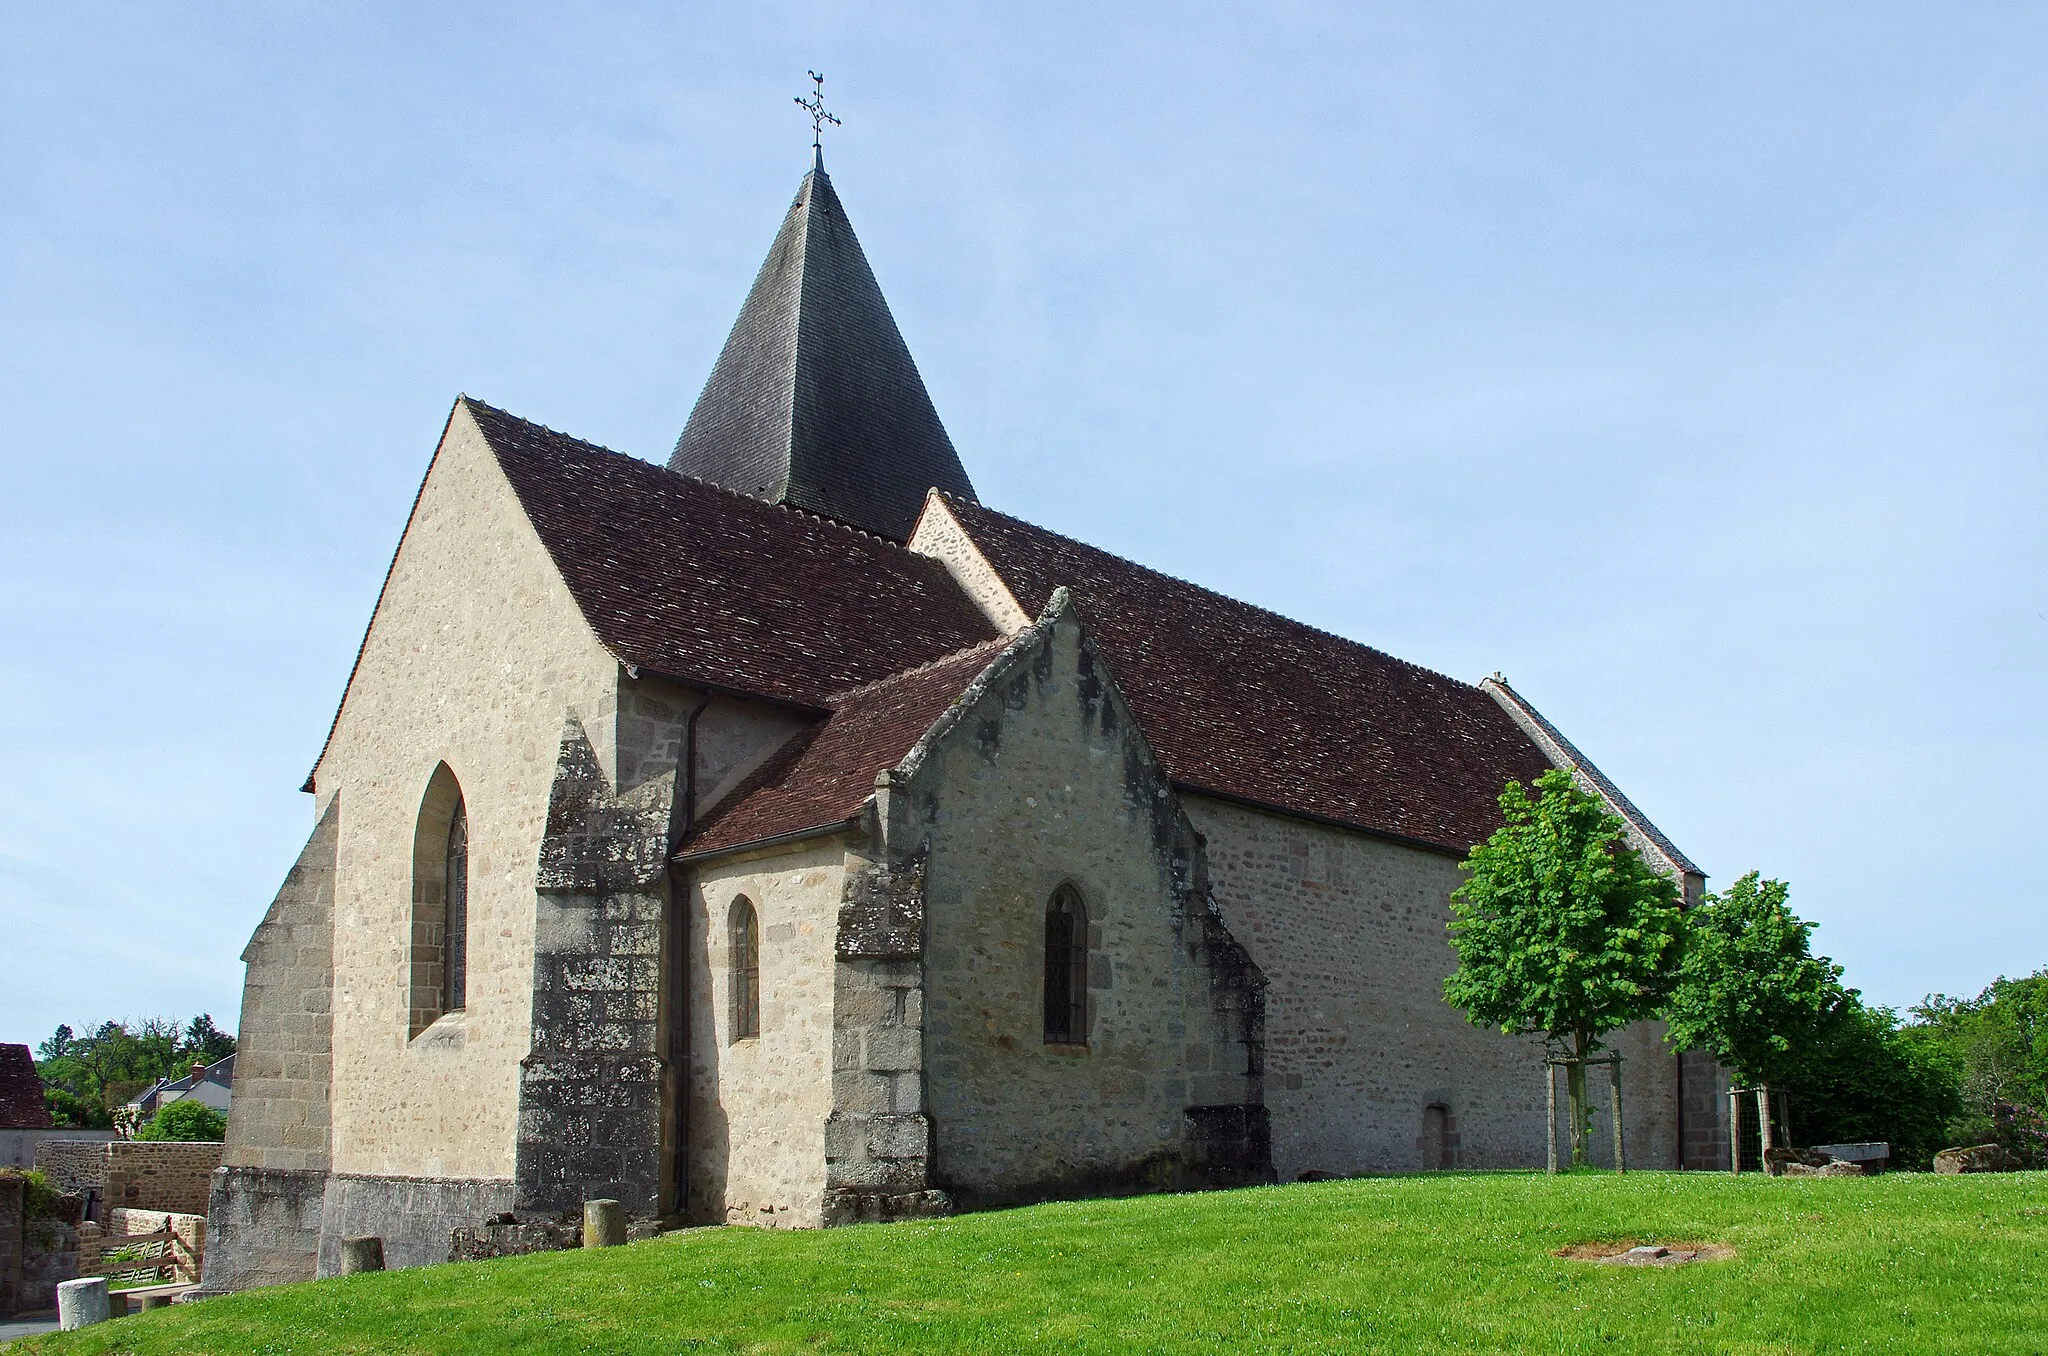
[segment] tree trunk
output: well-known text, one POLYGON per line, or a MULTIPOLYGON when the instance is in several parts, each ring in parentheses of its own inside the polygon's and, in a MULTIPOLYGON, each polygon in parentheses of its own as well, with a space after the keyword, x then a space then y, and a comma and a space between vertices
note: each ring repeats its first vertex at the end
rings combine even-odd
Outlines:
POLYGON ((1585 1061, 1588 1043, 1587 1038, 1582 1033, 1575 1036, 1575 1057, 1568 1067, 1568 1076, 1571 1165, 1576 1168, 1587 1164, 1590 1126, 1586 1095, 1585 1061))

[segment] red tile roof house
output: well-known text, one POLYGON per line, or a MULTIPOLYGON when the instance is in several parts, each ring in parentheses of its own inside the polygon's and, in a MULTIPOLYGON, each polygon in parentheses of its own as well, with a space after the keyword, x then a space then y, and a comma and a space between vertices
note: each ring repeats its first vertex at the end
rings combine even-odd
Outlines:
MULTIPOLYGON (((1463 853, 1495 828, 1502 785, 1563 765, 1609 801, 1640 848, 1697 898, 1700 872, 1522 698, 1497 678, 1468 684, 1123 560, 979 503, 821 164, 807 174, 668 465, 643 463, 462 397, 448 416, 313 774, 314 832, 250 944, 227 1151, 214 1196, 208 1284, 229 1289, 333 1271, 343 1235, 379 1234, 394 1266, 446 1260, 452 1231, 501 1214, 549 1218, 603 1195, 638 1217, 808 1227, 1074 1195, 1288 1180, 1303 1174, 1536 1165, 1545 1155, 1539 1047, 1476 1029, 1442 1002, 1448 903, 1463 853)), ((1681 1162, 1681 1063, 1647 1027, 1626 1032, 1629 1153, 1643 1166, 1681 1162)))
POLYGON ((23 1044, 0 1043, 0 1130, 38 1130, 52 1127, 53 1121, 30 1048, 23 1044))

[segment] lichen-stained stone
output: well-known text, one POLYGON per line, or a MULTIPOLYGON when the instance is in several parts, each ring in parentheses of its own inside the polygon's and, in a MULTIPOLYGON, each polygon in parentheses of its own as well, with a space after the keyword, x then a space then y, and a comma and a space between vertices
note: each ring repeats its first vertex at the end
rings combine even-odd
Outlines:
POLYGON ((530 1052, 521 1063, 516 1177, 519 1210, 557 1213, 598 1197, 615 1200, 631 1215, 652 1216, 662 1205, 664 1103, 670 1087, 659 1017, 663 970, 662 922, 666 914, 674 772, 615 796, 582 725, 571 715, 563 730, 539 860, 530 1052))

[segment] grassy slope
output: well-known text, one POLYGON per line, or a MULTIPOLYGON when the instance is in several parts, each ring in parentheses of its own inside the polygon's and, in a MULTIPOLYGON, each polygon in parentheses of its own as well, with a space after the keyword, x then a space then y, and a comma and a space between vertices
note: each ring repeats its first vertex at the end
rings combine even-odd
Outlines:
POLYGON ((1784 1180, 1641 1173, 1630 1176, 1441 1175, 1055 1205, 934 1222, 807 1233, 699 1229, 615 1251, 566 1253, 372 1275, 240 1295, 22 1343, 11 1353, 305 1353, 406 1352, 951 1351, 1464 1350, 1771 1353, 1853 1351, 2048 1352, 2048 1175, 1784 1180), (1662 1271, 1564 1262, 1549 1253, 1572 1241, 1642 1239, 1726 1241, 1737 1259, 1662 1271))

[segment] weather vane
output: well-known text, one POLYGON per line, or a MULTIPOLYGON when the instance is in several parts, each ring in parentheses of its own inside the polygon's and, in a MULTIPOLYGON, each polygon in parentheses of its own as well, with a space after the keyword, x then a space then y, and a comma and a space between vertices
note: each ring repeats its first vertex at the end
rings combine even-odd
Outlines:
POLYGON ((808 72, 816 87, 809 98, 795 98, 794 101, 810 115, 814 134, 814 153, 821 163, 822 157, 821 137, 823 124, 829 123, 836 127, 842 125, 839 118, 826 111, 822 97, 823 75, 813 70, 808 72))

